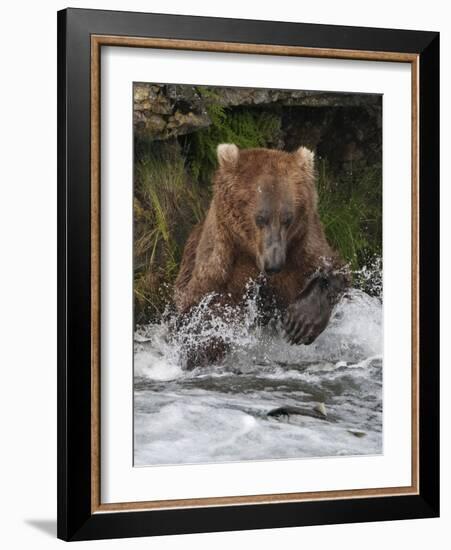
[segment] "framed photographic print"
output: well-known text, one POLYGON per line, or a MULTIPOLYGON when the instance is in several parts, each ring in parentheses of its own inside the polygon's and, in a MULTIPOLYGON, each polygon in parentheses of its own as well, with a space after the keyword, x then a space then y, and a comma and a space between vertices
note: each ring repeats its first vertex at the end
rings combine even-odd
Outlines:
POLYGON ((439 193, 439 34, 430 32, 69 9, 58 13, 59 364, 58 371, 58 537, 75 540, 431 517, 439 515, 438 205, 439 193))

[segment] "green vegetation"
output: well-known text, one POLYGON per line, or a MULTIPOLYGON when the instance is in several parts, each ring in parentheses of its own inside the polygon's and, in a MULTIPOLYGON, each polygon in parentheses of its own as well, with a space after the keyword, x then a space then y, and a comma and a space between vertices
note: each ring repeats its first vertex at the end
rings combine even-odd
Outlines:
POLYGON ((188 160, 192 176, 197 180, 205 183, 209 181, 216 167, 216 148, 219 143, 234 143, 240 148, 263 147, 269 147, 277 142, 281 129, 281 121, 280 116, 257 108, 244 108, 226 109, 218 102, 214 100, 214 93, 208 90, 203 90, 203 96, 208 92, 209 101, 207 105, 207 110, 212 123, 209 127, 200 130, 189 136, 188 153, 188 160))
POLYGON ((338 251, 354 270, 360 269, 365 263, 370 262, 382 253, 382 173, 380 164, 368 166, 363 162, 358 163, 344 171, 337 177, 328 167, 326 161, 319 161, 317 183, 319 199, 319 210, 329 243, 338 251))
POLYGON ((171 286, 175 279, 183 250, 184 243, 192 227, 203 218, 205 207, 208 202, 208 196, 198 185, 187 177, 183 158, 176 144, 161 145, 149 142, 146 147, 141 147, 135 168, 134 213, 134 274, 135 318, 139 322, 145 319, 154 317, 162 313, 171 293, 171 286))

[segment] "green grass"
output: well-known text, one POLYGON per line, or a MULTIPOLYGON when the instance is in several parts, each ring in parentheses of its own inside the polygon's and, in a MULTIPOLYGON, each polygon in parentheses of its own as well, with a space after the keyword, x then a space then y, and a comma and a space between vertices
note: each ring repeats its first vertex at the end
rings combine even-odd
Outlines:
POLYGON ((134 224, 134 275, 135 315, 138 321, 161 315, 171 292, 171 286, 177 274, 183 250, 183 245, 192 226, 203 218, 207 201, 206 194, 187 177, 184 160, 179 150, 173 144, 165 148, 149 143, 148 148, 141 151, 135 167, 134 224))
POLYGON ((205 183, 209 181, 217 165, 216 149, 220 143, 233 143, 241 148, 266 147, 275 144, 280 133, 281 125, 280 116, 255 108, 242 109, 244 108, 226 109, 216 102, 211 101, 206 105, 212 124, 208 127, 200 130, 189 136, 187 140, 187 157, 192 176, 197 180, 205 183))
POLYGON ((358 163, 348 170, 338 178, 329 170, 326 161, 319 161, 318 168, 318 179, 317 183, 319 199, 319 213, 325 229, 328 241, 355 270, 359 269, 376 257, 381 255, 382 237, 382 202, 381 169, 380 165, 368 167, 363 163, 358 163))

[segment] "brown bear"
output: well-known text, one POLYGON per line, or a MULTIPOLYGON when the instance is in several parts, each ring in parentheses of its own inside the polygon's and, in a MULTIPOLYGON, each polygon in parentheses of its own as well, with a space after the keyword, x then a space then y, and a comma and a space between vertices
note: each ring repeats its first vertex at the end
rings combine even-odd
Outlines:
MULTIPOLYGON (((186 314, 209 293, 219 296, 219 302, 239 306, 242 301, 249 281, 263 280, 267 293, 278 310, 287 339, 291 344, 310 344, 327 326, 334 306, 348 284, 349 277, 339 256, 329 246, 318 214, 313 153, 303 146, 291 153, 261 148, 240 150, 235 144, 220 144, 217 149, 219 166, 214 177, 213 197, 205 220, 194 228, 186 243, 179 273, 175 285, 174 301, 179 313, 186 314)), ((213 346, 213 355, 218 352, 217 346, 213 346)))

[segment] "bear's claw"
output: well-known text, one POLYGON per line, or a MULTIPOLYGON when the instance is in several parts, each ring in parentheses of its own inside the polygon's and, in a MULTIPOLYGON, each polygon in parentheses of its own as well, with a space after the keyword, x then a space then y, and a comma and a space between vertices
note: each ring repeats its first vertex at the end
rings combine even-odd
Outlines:
POLYGON ((282 319, 282 326, 285 337, 290 344, 297 345, 309 345, 320 335, 327 326, 335 301, 330 299, 330 293, 329 284, 324 284, 327 279, 324 275, 312 279, 298 297, 287 309, 282 319))

